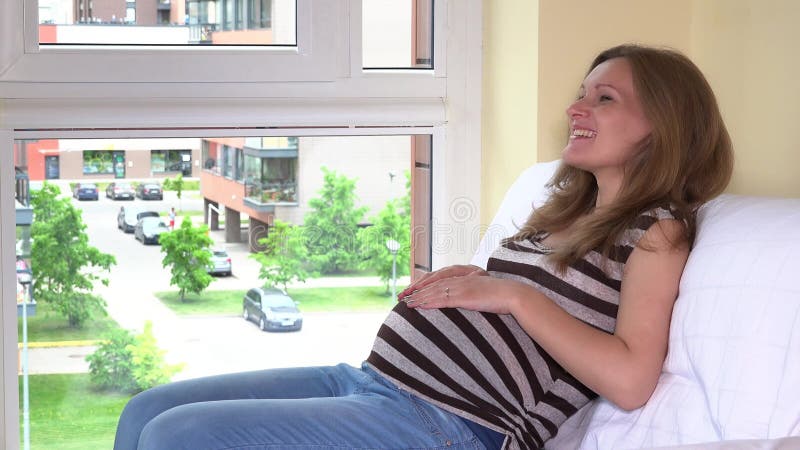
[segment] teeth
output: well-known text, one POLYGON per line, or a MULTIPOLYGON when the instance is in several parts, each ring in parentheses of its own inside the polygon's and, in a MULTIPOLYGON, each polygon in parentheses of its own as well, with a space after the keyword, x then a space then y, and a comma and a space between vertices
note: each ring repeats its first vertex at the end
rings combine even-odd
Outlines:
POLYGON ((581 137, 593 138, 596 134, 596 132, 590 130, 578 129, 574 129, 572 133, 572 136, 581 137))

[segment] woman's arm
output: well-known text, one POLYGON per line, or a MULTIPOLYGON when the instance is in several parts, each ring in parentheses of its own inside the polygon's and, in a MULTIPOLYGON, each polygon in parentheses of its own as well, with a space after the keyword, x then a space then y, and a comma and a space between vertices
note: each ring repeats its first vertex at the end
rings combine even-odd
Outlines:
POLYGON ((672 307, 677 296, 679 282, 688 254, 688 245, 673 246, 670 242, 682 242, 683 227, 678 221, 669 220, 658 222, 649 229, 628 259, 623 277, 620 302, 615 333, 611 335, 588 325, 572 316, 534 288, 523 283, 489 277, 469 277, 461 279, 449 279, 429 285, 420 295, 415 294, 409 306, 422 308, 457 307, 491 312, 512 314, 526 332, 569 372, 588 387, 622 408, 630 410, 642 406, 652 394, 658 379, 666 353, 672 307))

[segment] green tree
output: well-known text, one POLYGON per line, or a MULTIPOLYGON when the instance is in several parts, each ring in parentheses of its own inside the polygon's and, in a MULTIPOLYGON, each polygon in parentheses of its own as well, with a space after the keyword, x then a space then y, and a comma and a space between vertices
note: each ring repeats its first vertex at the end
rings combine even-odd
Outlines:
POLYGON ((265 284, 273 286, 282 286, 285 291, 289 282, 296 281, 303 282, 310 276, 306 269, 308 253, 302 229, 276 219, 267 236, 258 240, 259 245, 264 246, 264 250, 249 256, 260 263, 259 279, 265 280, 265 284))
POLYGON ((185 296, 187 292, 198 294, 208 287, 213 278, 206 272, 211 260, 210 246, 214 242, 207 234, 207 226, 193 227, 190 217, 184 217, 180 226, 173 231, 161 234, 158 239, 161 246, 161 252, 165 254, 162 263, 162 267, 170 267, 171 273, 170 284, 179 288, 180 301, 185 301, 185 296))
POLYGON ((388 293, 390 289, 390 282, 392 275, 393 261, 396 265, 396 275, 400 277, 409 273, 410 259, 410 177, 406 172, 406 195, 400 198, 389 200, 377 216, 371 218, 372 226, 359 230, 360 253, 363 258, 360 264, 361 268, 374 270, 385 284, 388 293), (396 241, 399 245, 395 262, 387 244, 390 239, 396 241))
POLYGON ((104 253, 89 244, 81 211, 74 207, 69 198, 60 197, 60 189, 55 185, 45 182, 40 190, 32 192, 31 202, 36 217, 30 228, 33 241, 31 251, 31 262, 34 279, 34 299, 51 304, 58 313, 66 317, 71 327, 81 327, 97 310, 105 315, 105 301, 92 293, 95 280, 107 285, 109 280, 101 275, 107 273, 116 261, 113 255, 104 253))
POLYGON ((310 260, 314 268, 322 273, 333 273, 351 270, 357 266, 359 258, 357 241, 358 225, 367 210, 366 207, 356 207, 355 180, 323 167, 324 181, 322 189, 318 193, 320 197, 309 199, 310 212, 306 215, 304 227, 310 260))

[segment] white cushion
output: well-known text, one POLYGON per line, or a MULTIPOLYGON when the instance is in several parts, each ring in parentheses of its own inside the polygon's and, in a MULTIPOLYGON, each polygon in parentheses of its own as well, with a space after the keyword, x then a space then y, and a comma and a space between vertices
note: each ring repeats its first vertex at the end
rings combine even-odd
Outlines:
MULTIPOLYGON (((744 439, 772 439, 788 436, 800 436, 800 200, 723 195, 702 207, 698 219, 698 235, 681 280, 680 293, 673 312, 668 355, 656 391, 645 406, 629 413, 602 399, 592 402, 565 423, 557 436, 546 445, 552 449, 625 449, 744 439)), ((545 184, 553 167, 525 171, 509 191, 497 217, 489 229, 509 230, 509 224, 519 223, 520 211, 545 192, 537 183, 545 184)), ((486 262, 480 249, 472 263, 486 262)))
POLYGON ((534 207, 544 202, 547 198, 548 191, 545 187, 546 183, 550 180, 560 164, 560 160, 539 163, 527 168, 516 180, 508 190, 492 222, 485 232, 480 242, 479 246, 470 263, 485 269, 489 256, 499 245, 502 240, 516 233, 520 227, 524 224, 534 207))

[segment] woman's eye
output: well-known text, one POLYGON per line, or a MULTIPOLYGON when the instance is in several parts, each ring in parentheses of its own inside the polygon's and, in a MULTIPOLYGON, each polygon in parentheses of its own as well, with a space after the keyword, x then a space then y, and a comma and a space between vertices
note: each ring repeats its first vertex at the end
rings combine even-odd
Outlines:
POLYGON ((611 97, 607 95, 602 95, 599 97, 600 101, 609 101, 613 100, 612 97, 611 97))

